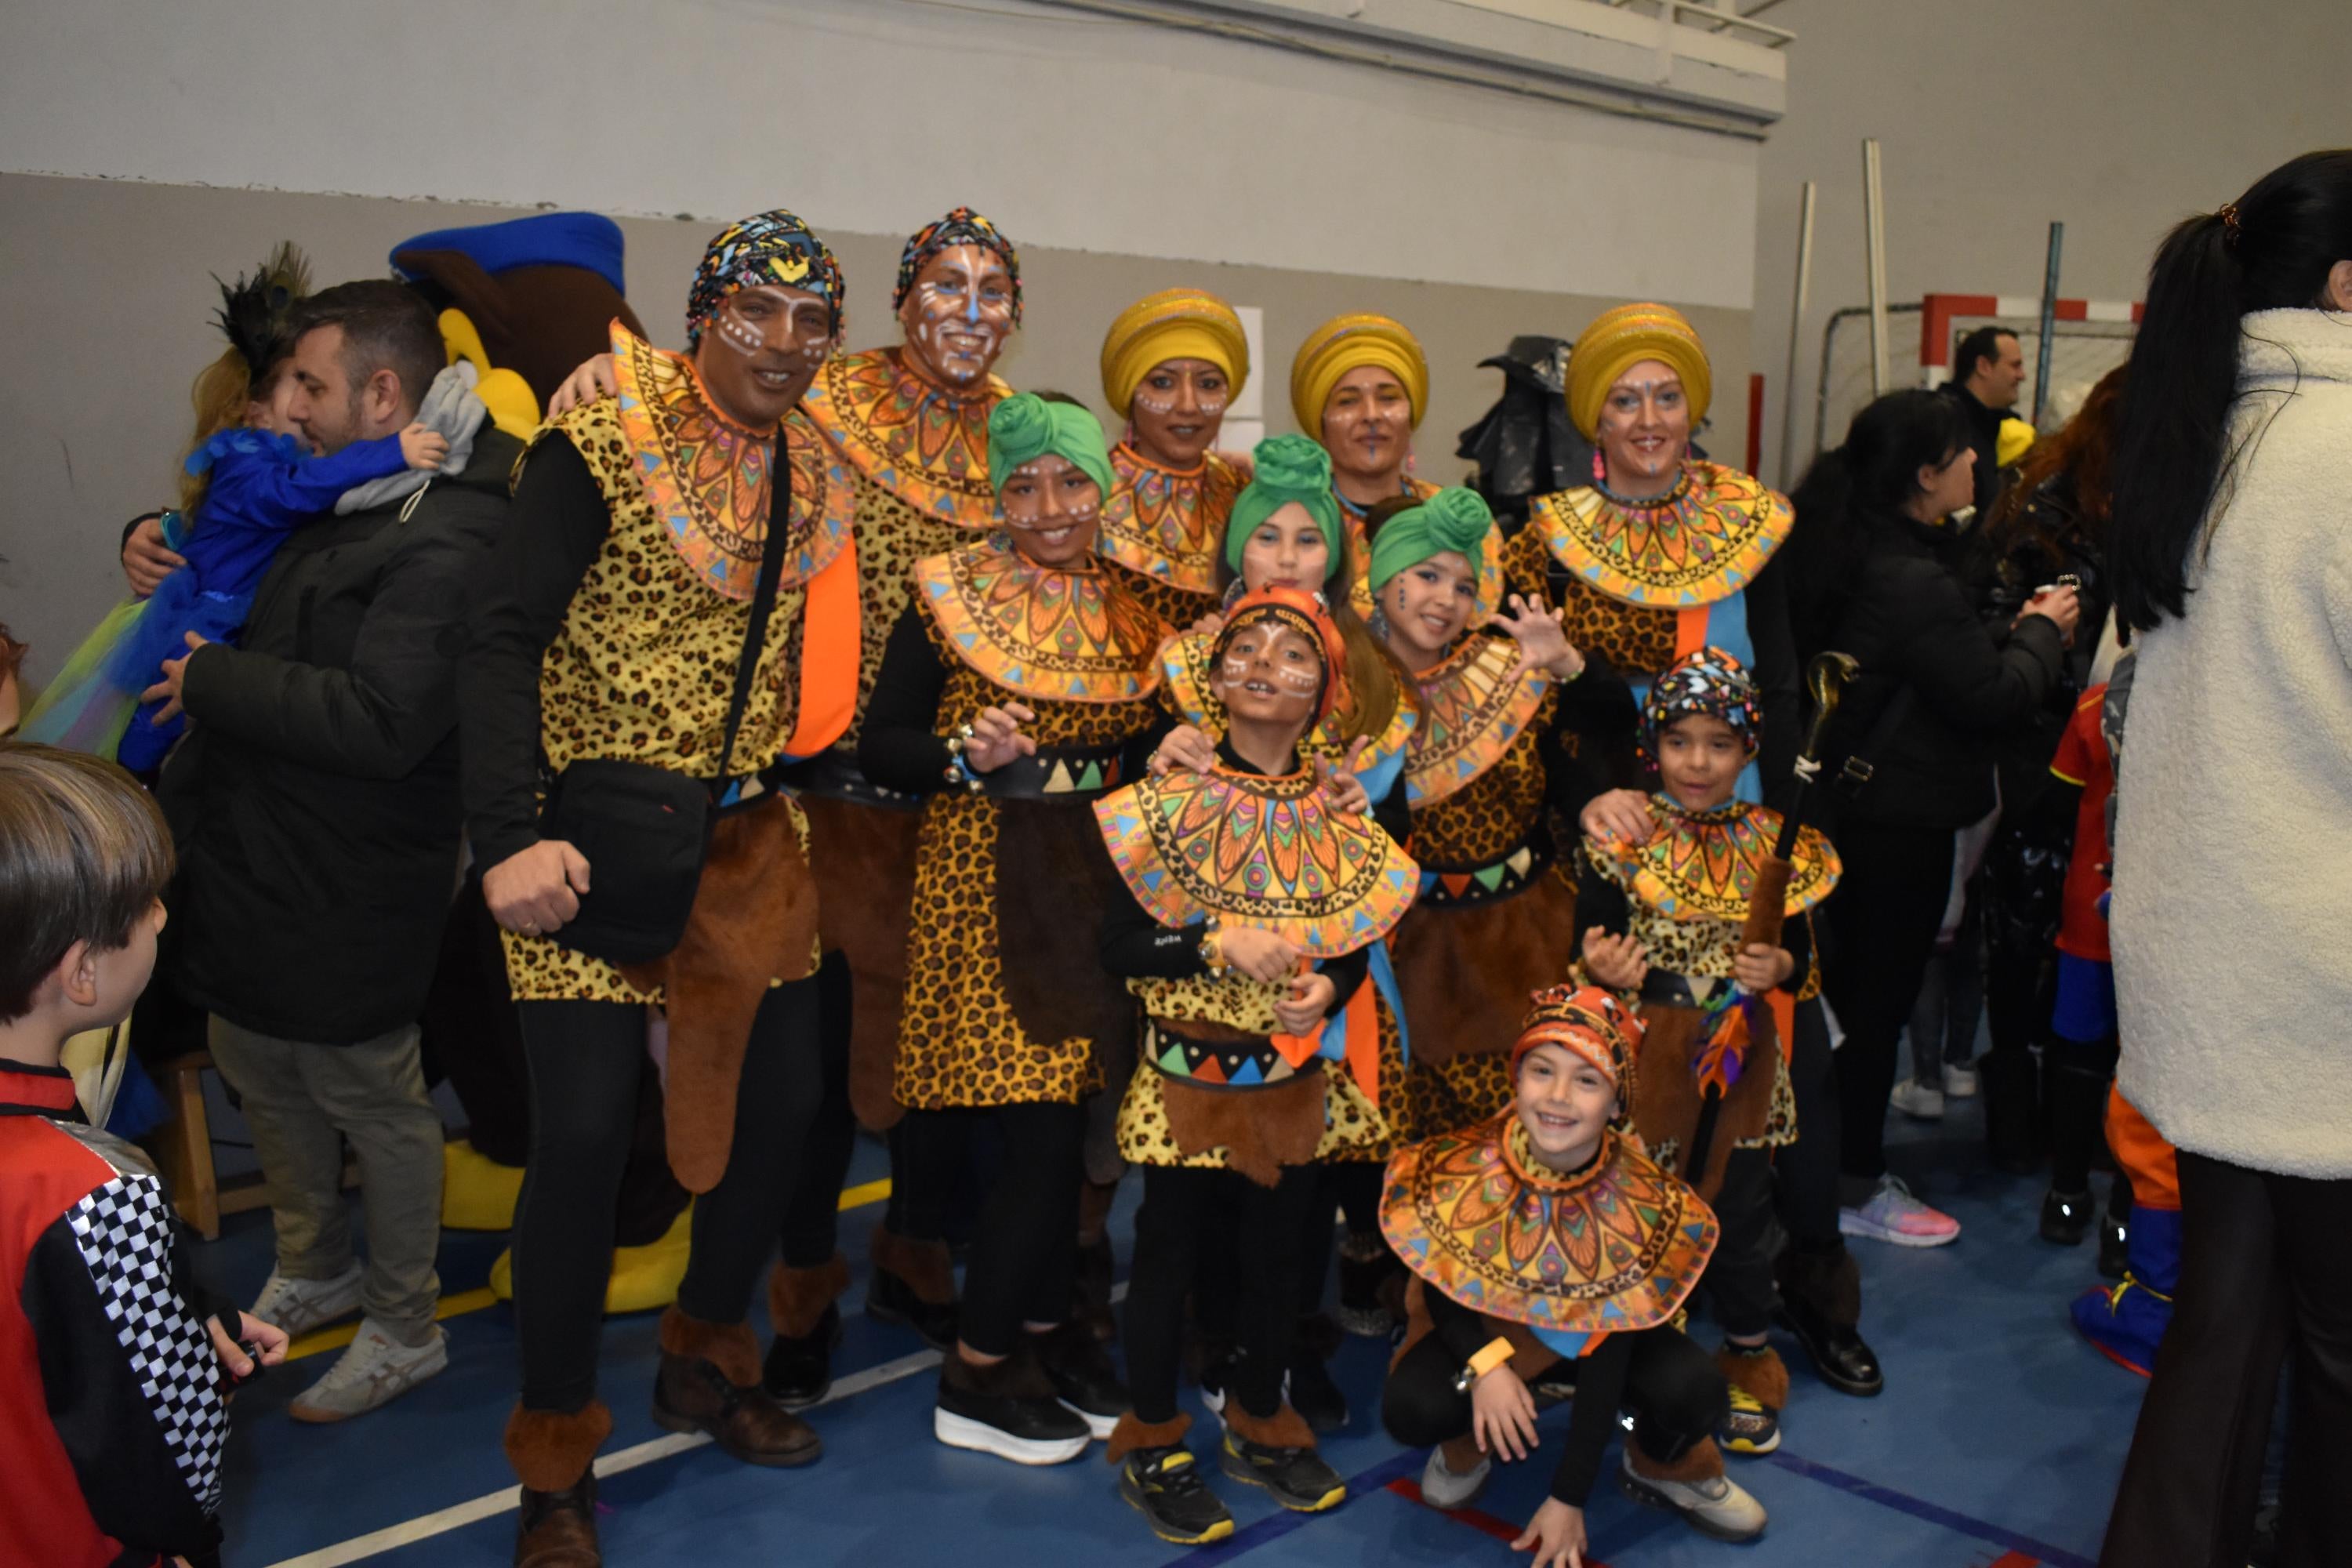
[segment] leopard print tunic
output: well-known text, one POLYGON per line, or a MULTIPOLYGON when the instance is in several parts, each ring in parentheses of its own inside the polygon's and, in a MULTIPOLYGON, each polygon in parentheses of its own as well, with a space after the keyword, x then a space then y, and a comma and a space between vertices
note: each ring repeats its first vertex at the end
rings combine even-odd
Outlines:
MULTIPOLYGON (((1000 807, 993 798, 953 788, 932 795, 924 807, 917 850, 914 908, 917 913, 908 952, 908 980, 893 1080, 893 1098, 910 1110, 998 1106, 1015 1103, 1076 1103, 1104 1083, 1089 1038, 1034 1041, 1021 1028, 1007 995, 997 935, 996 858, 1000 807)), ((1037 715, 1024 730, 1044 746, 1109 746, 1127 742, 1156 726, 1156 706, 1149 698, 1107 703, 1060 701, 1008 692, 964 663, 932 616, 923 621, 938 657, 950 672, 938 709, 935 732, 944 738, 987 706, 1017 699, 1037 715)), ((1064 809, 1090 810, 1083 797, 1064 809)))
POLYGON ((1514 537, 1506 549, 1506 573, 1515 592, 1539 596, 1563 611, 1562 630, 1571 647, 1599 657, 1627 679, 1654 678, 1673 665, 1676 657, 1677 616, 1674 610, 1630 604, 1607 595, 1573 574, 1557 569, 1538 528, 1529 525, 1514 537))
POLYGON ((854 760, 856 743, 889 635, 912 596, 911 576, 916 562, 970 542, 973 531, 916 508, 853 467, 851 482, 856 498, 854 528, 860 604, 860 654, 857 702, 851 724, 833 750, 854 760))
MULTIPOLYGON (((542 428, 532 446, 559 431, 582 454, 611 512, 607 536, 567 608, 562 628, 543 657, 541 674, 541 743, 549 766, 556 772, 582 758, 621 758, 707 777, 713 771, 751 605, 708 588, 671 543, 666 525, 646 499, 614 399, 605 398, 568 412, 542 428)), ((740 758, 774 757, 797 720, 803 589, 778 591, 735 749, 740 758)), ((549 939, 502 932, 510 990, 515 999, 660 1004, 661 993, 632 986, 613 966, 549 939)), ((797 805, 787 803, 805 854, 809 829, 797 805)))

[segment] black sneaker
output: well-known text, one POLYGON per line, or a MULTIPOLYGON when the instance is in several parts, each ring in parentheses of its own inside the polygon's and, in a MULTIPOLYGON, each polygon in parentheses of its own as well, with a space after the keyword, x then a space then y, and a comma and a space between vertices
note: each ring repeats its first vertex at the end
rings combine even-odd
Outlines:
POLYGON ((1329 1435, 1346 1430, 1351 1415, 1347 1398, 1333 1379, 1324 1359, 1312 1346, 1302 1343, 1294 1345, 1286 1369, 1286 1387, 1289 1402, 1317 1435, 1329 1435))
POLYGON ((1084 1419, 1093 1437, 1108 1438, 1131 1400, 1105 1347, 1085 1325, 1072 1320, 1045 1333, 1026 1335, 1036 1361, 1061 1404, 1084 1419))
POLYGON ((1231 1478, 1267 1489, 1283 1508, 1293 1511, 1319 1512, 1337 1506, 1347 1498, 1345 1483, 1314 1448, 1286 1448, 1256 1444, 1241 1437, 1228 1426, 1220 1449, 1221 1468, 1231 1478))
POLYGON ((1350 1257, 1349 1247, 1357 1244, 1351 1239, 1341 1247, 1338 1262, 1339 1298, 1333 1315, 1349 1334, 1369 1338, 1387 1338, 1398 1325, 1391 1298, 1396 1295, 1402 1265, 1391 1251, 1375 1237, 1378 1250, 1369 1257, 1350 1257))
POLYGON ((800 1409, 821 1403, 829 1392, 832 1379, 832 1356, 843 1341, 843 1326, 837 1305, 829 1304, 815 1328, 805 1337, 791 1338, 779 1334, 772 1341, 764 1361, 762 1386, 771 1397, 787 1409, 800 1409))
POLYGON ((2039 1228, 2042 1239, 2062 1246, 2073 1247, 2081 1243, 2090 1227, 2095 1208, 2093 1195, 2087 1191, 2074 1194, 2061 1193, 2053 1187, 2046 1193, 2042 1205, 2039 1228))
POLYGON ((1233 1535, 1235 1525, 1229 1511, 1205 1482, 1190 1450, 1181 1446, 1134 1450, 1124 1459, 1119 1482, 1119 1495, 1143 1516, 1155 1534, 1164 1541, 1181 1545, 1203 1545, 1233 1535))
POLYGON ((876 1321, 911 1328, 929 1348, 952 1355, 960 1330, 960 1302, 925 1303, 902 1278, 877 1267, 869 1273, 866 1314, 876 1321))
POLYGON ((1039 1466, 1061 1463, 1081 1455, 1092 1438, 1088 1420, 1062 1405, 1045 1372, 1024 1353, 988 1367, 976 1366, 951 1352, 942 1363, 934 1416, 934 1436, 944 1445, 992 1455, 1020 1464, 1039 1466))

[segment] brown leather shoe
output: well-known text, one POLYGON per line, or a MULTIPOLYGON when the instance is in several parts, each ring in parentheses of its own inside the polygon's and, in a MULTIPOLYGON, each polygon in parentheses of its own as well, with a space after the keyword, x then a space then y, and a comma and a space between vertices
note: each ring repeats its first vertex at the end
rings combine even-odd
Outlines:
POLYGON ((656 1424, 672 1432, 698 1431, 709 1434, 720 1450, 744 1463, 778 1468, 803 1465, 820 1458, 823 1444, 813 1427, 783 1408, 757 1384, 736 1384, 709 1360, 663 1352, 654 1395, 652 1414, 656 1424))
POLYGON ((551 1493, 523 1488, 513 1568, 601 1568, 602 1559, 594 1517, 596 1479, 592 1469, 569 1489, 551 1493))

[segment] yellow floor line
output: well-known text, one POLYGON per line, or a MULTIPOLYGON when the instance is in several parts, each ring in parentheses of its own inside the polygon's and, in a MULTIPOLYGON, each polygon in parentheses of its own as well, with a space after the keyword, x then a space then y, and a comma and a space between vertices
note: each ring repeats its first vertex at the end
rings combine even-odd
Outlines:
MULTIPOLYGON (((355 1338, 360 1324, 354 1321, 319 1330, 292 1342, 285 1359, 290 1362, 346 1346, 355 1338)), ((487 1309, 496 1304, 498 1298, 488 1287, 443 1297, 435 1310, 436 1321, 487 1309)), ((885 1177, 843 1190, 837 1207, 844 1212, 886 1201, 890 1193, 890 1180, 885 1177)))

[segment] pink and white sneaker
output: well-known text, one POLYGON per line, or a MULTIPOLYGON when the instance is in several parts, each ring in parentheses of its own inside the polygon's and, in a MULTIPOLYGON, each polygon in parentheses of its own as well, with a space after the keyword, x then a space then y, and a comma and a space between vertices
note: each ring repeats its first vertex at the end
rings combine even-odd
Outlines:
POLYGON ((1871 1199, 1860 1207, 1841 1207, 1838 1223, 1842 1235, 1879 1240, 1911 1247, 1932 1247, 1956 1241, 1961 1228, 1958 1220, 1917 1200, 1902 1180, 1890 1173, 1883 1175, 1871 1199))

